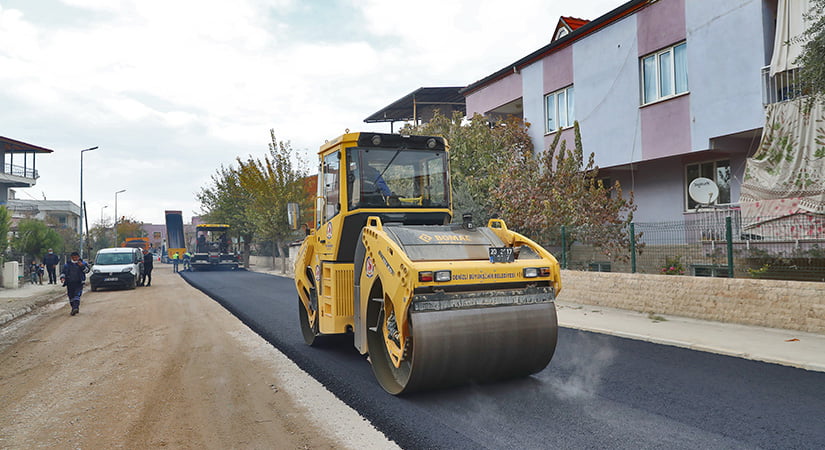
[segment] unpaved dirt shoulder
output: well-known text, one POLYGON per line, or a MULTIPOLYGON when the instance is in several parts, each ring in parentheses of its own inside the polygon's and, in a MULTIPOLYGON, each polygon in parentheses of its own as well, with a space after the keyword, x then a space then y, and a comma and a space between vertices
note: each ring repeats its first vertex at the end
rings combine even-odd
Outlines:
POLYGON ((162 266, 155 271, 154 285, 130 291, 85 292, 79 316, 70 317, 66 306, 51 308, 14 329, 14 340, 0 347, 0 448, 107 448, 112 447, 135 448, 165 447, 180 448, 386 448, 394 446, 367 423, 211 299, 162 266))

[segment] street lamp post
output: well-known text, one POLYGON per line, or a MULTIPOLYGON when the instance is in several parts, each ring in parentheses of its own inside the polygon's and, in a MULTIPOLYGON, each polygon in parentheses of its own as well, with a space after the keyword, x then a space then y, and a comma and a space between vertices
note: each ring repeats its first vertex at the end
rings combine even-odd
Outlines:
POLYGON ((100 219, 101 235, 101 239, 102 237, 105 241, 105 231, 106 233, 105 227, 103 210, 107 208, 108 206, 109 205, 105 205, 101 207, 100 219))
POLYGON ((122 189, 122 190, 115 192, 114 213, 114 232, 113 245, 116 246, 117 244, 117 225, 118 221, 117 208, 117 195, 126 191, 126 189, 122 189))
POLYGON ((98 146, 81 150, 80 177, 80 221, 79 225, 80 231, 80 246, 79 253, 82 260, 84 254, 83 231, 84 208, 83 193, 83 155, 85 152, 94 150, 98 149, 98 146))

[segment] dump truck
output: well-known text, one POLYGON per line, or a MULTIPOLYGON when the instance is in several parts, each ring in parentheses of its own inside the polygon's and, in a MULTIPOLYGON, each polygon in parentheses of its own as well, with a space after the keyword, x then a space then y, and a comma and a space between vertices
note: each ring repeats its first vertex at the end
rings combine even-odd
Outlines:
POLYGON ((165 210, 165 216, 167 235, 166 252, 164 255, 164 262, 172 261, 172 257, 176 252, 181 257, 186 251, 182 213, 182 211, 177 210, 165 210))
POLYGON ((554 354, 557 338, 557 319, 554 301, 561 288, 559 264, 550 253, 530 239, 507 228, 503 219, 491 219, 484 227, 476 227, 468 215, 453 224, 448 146, 442 137, 371 133, 347 133, 320 146, 320 163, 314 223, 296 255, 295 274, 301 331, 306 344, 313 345, 324 335, 352 333, 356 350, 368 357, 377 381, 388 392, 395 395, 471 382, 485 382, 525 376, 544 370, 554 354))
POLYGON ((223 268, 232 269, 237 269, 239 264, 237 255, 232 249, 231 241, 228 236, 230 225, 226 224, 200 224, 196 226, 196 240, 195 251, 191 259, 191 266, 192 270, 203 270, 223 268))
POLYGON ((138 248, 142 250, 149 250, 150 246, 150 242, 148 237, 133 237, 129 238, 125 238, 124 242, 121 243, 120 247, 125 247, 138 248))

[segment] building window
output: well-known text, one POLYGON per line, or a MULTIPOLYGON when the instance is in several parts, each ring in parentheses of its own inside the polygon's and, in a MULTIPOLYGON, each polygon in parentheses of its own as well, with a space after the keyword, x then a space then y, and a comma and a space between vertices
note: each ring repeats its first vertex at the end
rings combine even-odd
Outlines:
POLYGON ((729 277, 729 271, 727 266, 711 265, 692 265, 691 268, 693 272, 693 276, 702 277, 720 277, 725 278, 729 277))
POLYGON ((557 31, 555 39, 557 40, 569 34, 568 28, 562 27, 557 31))
POLYGON ((686 165, 686 175, 685 194, 687 201, 687 210, 695 210, 698 204, 688 194, 688 187, 693 180, 700 177, 708 178, 716 183, 719 189, 719 195, 715 203, 718 204, 728 204, 731 202, 730 181, 731 179, 730 160, 720 160, 707 162, 686 165))
POLYGON ((642 103, 646 104, 687 92, 688 86, 686 43, 682 43, 675 46, 669 47, 653 54, 643 57, 641 61, 642 81, 642 103))
POLYGON ((545 96, 546 133, 551 133, 561 128, 571 127, 575 121, 574 106, 574 88, 572 86, 549 94, 545 96))
POLYGON ((588 271, 595 272, 611 272, 611 262, 592 262, 588 264, 588 271))

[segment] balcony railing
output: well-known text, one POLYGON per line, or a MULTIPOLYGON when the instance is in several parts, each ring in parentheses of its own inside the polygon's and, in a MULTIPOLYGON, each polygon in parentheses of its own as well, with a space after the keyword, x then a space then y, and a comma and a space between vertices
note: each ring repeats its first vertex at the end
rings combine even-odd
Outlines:
POLYGON ((762 81, 763 105, 766 105, 795 99, 804 95, 799 76, 799 69, 794 69, 778 73, 770 77, 770 67, 763 67, 762 72, 762 81))
POLYGON ((18 176, 26 178, 35 179, 39 178, 38 172, 34 169, 26 167, 6 163, 4 166, 4 173, 11 175, 18 176))

